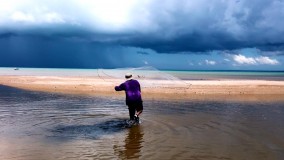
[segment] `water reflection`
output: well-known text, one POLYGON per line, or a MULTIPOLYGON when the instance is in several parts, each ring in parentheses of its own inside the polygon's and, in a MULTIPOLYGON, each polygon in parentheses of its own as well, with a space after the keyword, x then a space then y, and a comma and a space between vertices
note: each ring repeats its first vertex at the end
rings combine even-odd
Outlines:
POLYGON ((137 159, 142 156, 141 151, 141 150, 143 146, 142 144, 144 140, 143 139, 144 134, 143 131, 142 126, 135 126, 133 127, 128 129, 128 133, 126 137, 125 138, 123 147, 115 146, 114 147, 114 152, 118 155, 120 159, 133 159, 131 158, 137 159))

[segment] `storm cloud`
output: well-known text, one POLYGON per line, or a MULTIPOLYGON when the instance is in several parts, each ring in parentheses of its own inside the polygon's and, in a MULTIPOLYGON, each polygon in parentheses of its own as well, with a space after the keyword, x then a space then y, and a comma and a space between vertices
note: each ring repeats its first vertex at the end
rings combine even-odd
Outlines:
MULTIPOLYGON (((125 52, 147 56, 149 52, 172 54, 209 54, 213 51, 228 52, 232 54, 242 49, 249 48, 255 48, 261 56, 282 56, 284 47, 284 33, 284 11, 284 0, 237 0, 233 1, 217 0, 212 1, 204 0, 193 1, 183 0, 148 0, 144 1, 134 0, 122 0, 118 1, 110 0, 87 0, 83 1, 75 0, 47 1, 29 0, 11 0, 0 3, 0 42, 1 56, 7 57, 1 59, 1 64, 5 64, 22 55, 22 62, 12 62, 16 64, 33 61, 29 57, 45 59, 47 61, 52 61, 54 66, 61 66, 62 58, 68 59, 63 66, 74 66, 84 67, 79 61, 84 61, 85 66, 98 67, 102 64, 107 64, 112 67, 121 67, 127 60, 123 59, 125 52), (96 64, 89 59, 97 59, 96 64)), ((37 66, 51 66, 46 62, 38 62, 37 66)))
POLYGON ((201 0, 197 1, 189 1, 185 0, 177 1, 173 0, 135 1, 129 1, 125 0, 119 1, 78 1, 74 0, 70 1, 40 1, 26 0, 20 3, 13 0, 0 8, 2 12, 0 19, 0 25, 2 36, 8 30, 11 32, 31 32, 34 30, 42 34, 52 34, 64 36, 72 36, 91 41, 112 43, 122 45, 153 49, 158 52, 168 53, 183 52, 203 52, 213 50, 231 50, 243 48, 256 47, 264 50, 268 50, 274 46, 282 48, 284 41, 284 37, 280 36, 284 33, 283 21, 284 17, 284 1, 276 0, 264 0, 260 1, 256 0, 247 1, 243 0, 229 1, 218 0, 214 1, 201 0), (78 34, 81 30, 90 35, 87 36, 78 34), (12 9, 3 9, 9 7, 12 9), (100 37, 96 36, 100 33, 100 37))
POLYGON ((124 47, 107 45, 100 43, 80 41, 78 40, 49 37, 25 35, 20 35, 8 34, 4 37, 0 38, 0 42, 1 54, 0 62, 1 66, 29 67, 56 68, 111 68, 122 67, 124 62, 124 55, 125 51, 124 47))

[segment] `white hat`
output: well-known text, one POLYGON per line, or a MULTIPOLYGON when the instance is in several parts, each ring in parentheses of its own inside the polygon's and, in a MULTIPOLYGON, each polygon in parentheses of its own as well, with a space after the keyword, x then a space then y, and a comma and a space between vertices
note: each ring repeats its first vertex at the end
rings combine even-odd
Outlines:
POLYGON ((130 73, 126 73, 125 76, 126 79, 131 79, 132 78, 132 74, 130 73))

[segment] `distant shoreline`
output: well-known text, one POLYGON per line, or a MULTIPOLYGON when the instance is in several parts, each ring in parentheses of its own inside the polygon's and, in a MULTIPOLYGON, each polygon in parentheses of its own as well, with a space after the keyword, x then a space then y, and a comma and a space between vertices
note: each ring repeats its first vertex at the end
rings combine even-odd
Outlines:
POLYGON ((284 81, 284 71, 266 71, 244 70, 159 70, 153 67, 146 67, 134 68, 128 68, 106 69, 96 69, 60 68, 14 68, 0 67, 0 76, 54 76, 77 77, 101 77, 112 78, 123 79, 125 72, 133 72, 134 75, 136 75, 135 78, 139 75, 148 79, 163 79, 167 80, 171 78, 187 81, 193 81, 197 80, 201 81, 208 80, 259 80, 280 81, 284 81))
MULTIPOLYGON (((284 70, 250 70, 241 70, 237 69, 227 70, 221 69, 209 70, 211 69, 206 70, 202 69, 204 70, 194 69, 190 70, 182 69, 159 69, 157 70, 164 71, 182 71, 205 72, 284 72, 284 70)), ((15 68, 22 69, 64 69, 69 70, 67 69, 76 70, 88 70, 105 69, 109 70, 116 69, 118 68, 60 68, 56 67, 52 68, 42 67, 10 67, 0 67, 0 68, 15 69, 15 68)), ((145 67, 147 67, 146 65, 145 67)))
MULTIPOLYGON (((196 80, 188 81, 181 81, 185 83, 176 83, 172 81, 162 80, 141 80, 143 99, 186 100, 196 99, 201 100, 230 100, 253 101, 283 101, 284 93, 284 81, 251 80, 206 80, 200 81, 196 80)), ((86 95, 101 96, 124 97, 124 92, 114 92, 114 86, 124 82, 120 79, 110 79, 105 77, 104 79, 97 77, 76 77, 54 76, 0 76, 0 84, 13 87, 34 91, 39 91, 55 93, 72 94, 86 95)))

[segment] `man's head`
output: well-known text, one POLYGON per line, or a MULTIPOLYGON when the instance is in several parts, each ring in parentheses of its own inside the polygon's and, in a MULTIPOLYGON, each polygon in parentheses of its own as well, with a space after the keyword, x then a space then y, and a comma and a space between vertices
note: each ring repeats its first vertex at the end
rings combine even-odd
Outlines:
POLYGON ((126 79, 131 79, 132 78, 132 74, 130 73, 126 73, 125 76, 126 79))

